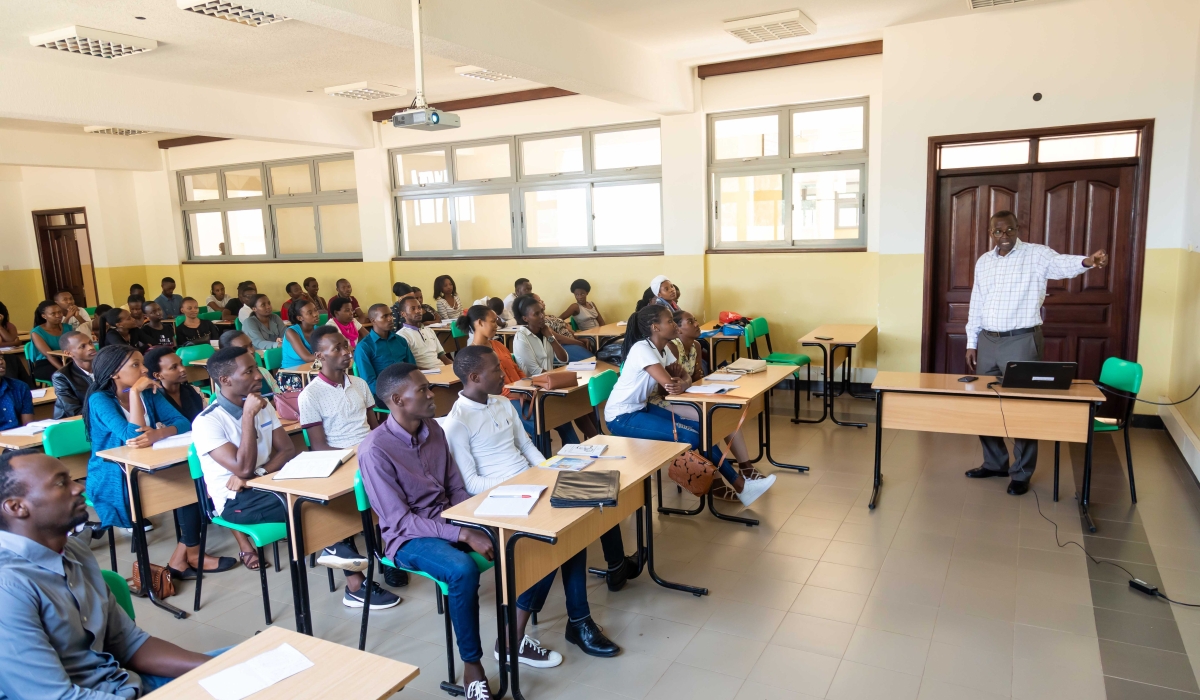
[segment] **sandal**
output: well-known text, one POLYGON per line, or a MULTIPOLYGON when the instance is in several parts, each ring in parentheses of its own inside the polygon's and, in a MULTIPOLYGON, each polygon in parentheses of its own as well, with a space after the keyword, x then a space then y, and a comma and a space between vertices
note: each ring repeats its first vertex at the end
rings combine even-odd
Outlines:
POLYGON ((248 557, 253 557, 257 558, 257 552, 250 551, 252 552, 239 552, 239 557, 243 565, 248 569, 256 572, 262 565, 262 561, 255 561, 253 566, 248 559, 248 557))

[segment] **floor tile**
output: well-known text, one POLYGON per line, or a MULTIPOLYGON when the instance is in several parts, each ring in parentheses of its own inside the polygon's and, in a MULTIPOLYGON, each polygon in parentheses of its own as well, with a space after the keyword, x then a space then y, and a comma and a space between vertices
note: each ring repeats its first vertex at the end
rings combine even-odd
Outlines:
POLYGON ((733 700, 742 684, 741 679, 694 667, 675 663, 662 676, 646 697, 650 700, 676 700, 680 698, 694 698, 698 700, 733 700))
POLYGON ((1101 639, 1099 645, 1105 675, 1195 693, 1200 693, 1191 665, 1186 655, 1101 639))
POLYGON ((926 640, 860 626, 855 629, 850 643, 844 655, 844 659, 920 677, 923 672, 929 644, 926 640))
POLYGON ((925 677, 926 679, 964 686, 1006 697, 1010 697, 1012 676, 1012 655, 999 652, 984 654, 977 649, 938 642, 932 642, 926 662, 925 677))
POLYGON ((764 551, 756 554, 755 558, 747 567, 745 573, 798 583, 805 583, 818 563, 817 560, 764 551))
POLYGON ((747 680, 815 697, 825 697, 840 663, 840 659, 811 652, 775 645, 767 645, 747 680))
POLYGON ((841 659, 850 641, 856 626, 851 624, 789 612, 782 622, 771 640, 771 644, 817 653, 841 659))
POLYGON ((807 585, 838 590, 864 595, 869 594, 878 576, 875 570, 861 568, 822 561, 814 569, 807 581, 807 585))
POLYGON ((742 679, 748 675, 767 644, 701 628, 677 658, 675 663, 742 679))
POLYGON ((913 604, 896 600, 872 597, 866 603, 858 621, 858 625, 927 640, 932 639, 938 614, 938 607, 913 604))
POLYGON ((1200 695, 1154 685, 1140 683, 1110 676, 1105 676, 1104 680, 1107 700, 1200 700, 1200 695))
POLYGON ((826 697, 832 700, 916 700, 920 687, 920 681, 918 677, 881 668, 857 663, 848 660, 842 662, 826 697))
POLYGON ((767 643, 771 638, 787 613, 784 611, 757 605, 730 600, 715 600, 712 614, 702 628, 746 639, 767 643))
POLYGON ((677 657, 691 640, 697 632, 698 628, 664 619, 639 615, 623 630, 612 639, 622 647, 624 653, 635 654, 647 654, 671 661, 677 657))
POLYGON ((635 654, 624 648, 623 653, 615 658, 607 659, 595 658, 590 660, 583 670, 575 679, 575 683, 607 690, 629 698, 643 698, 654 686, 671 665, 671 661, 644 654, 635 654))
POLYGON ((866 595, 809 585, 803 588, 791 608, 791 612, 853 624, 857 622, 868 599, 866 595))
POLYGON ((1095 608, 1096 635, 1100 638, 1180 653, 1187 653, 1175 621, 1163 618, 1128 613, 1102 608, 1095 608))

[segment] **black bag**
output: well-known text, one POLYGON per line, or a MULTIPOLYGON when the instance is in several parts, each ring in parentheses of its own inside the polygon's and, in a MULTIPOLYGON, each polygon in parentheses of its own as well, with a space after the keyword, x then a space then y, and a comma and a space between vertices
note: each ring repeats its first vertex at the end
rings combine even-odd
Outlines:
POLYGON ((601 348, 596 354, 596 360, 619 366, 623 363, 623 343, 618 340, 610 343, 601 348))
POLYGON ((620 472, 613 470, 596 471, 559 472, 550 500, 552 507, 561 508, 603 506, 616 507, 620 484, 620 472))

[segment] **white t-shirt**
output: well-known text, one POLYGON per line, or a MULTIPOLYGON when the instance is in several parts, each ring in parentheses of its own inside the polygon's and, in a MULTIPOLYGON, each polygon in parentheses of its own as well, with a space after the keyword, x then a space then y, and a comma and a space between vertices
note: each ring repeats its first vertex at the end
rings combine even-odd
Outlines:
POLYGON ((65 321, 72 331, 80 332, 91 338, 93 335, 90 324, 91 318, 87 311, 82 308, 78 308, 78 314, 82 317, 82 321, 78 318, 73 316, 65 321))
MULTIPOLYGON (((236 448, 240 445, 242 434, 240 418, 235 418, 218 403, 214 402, 202 411, 193 422, 192 432, 195 449, 198 454, 208 491, 218 515, 222 513, 228 499, 233 498, 237 493, 226 488, 226 483, 232 473, 210 456, 210 452, 228 442, 236 448)), ((257 449, 256 468, 265 464, 271 456, 273 431, 282 425, 273 407, 269 403, 256 415, 257 449)))
POLYGON ((227 295, 224 299, 219 300, 213 295, 210 294, 205 300, 204 307, 201 311, 201 313, 213 311, 210 305, 214 303, 218 304, 223 309, 230 299, 227 295))
POLYGON ((399 334, 408 344, 419 369, 439 369, 443 364, 439 358, 445 351, 435 331, 428 327, 417 329, 411 327, 406 324, 400 328, 399 334))
POLYGON ((515 323, 515 318, 513 308, 513 304, 517 295, 514 294, 510 294, 503 299, 504 307, 501 315, 505 322, 505 324, 510 326, 515 323))
POLYGON ((661 354, 648 339, 635 343, 630 349, 622 367, 620 376, 607 401, 604 414, 606 421, 610 421, 621 415, 639 411, 645 408, 648 399, 658 386, 657 381, 646 371, 647 367, 657 364, 665 368, 677 361, 668 346, 661 354))
POLYGON ((318 424, 324 428, 327 444, 338 449, 355 447, 371 432, 366 414, 376 404, 366 381, 347 373, 341 386, 333 385, 321 375, 312 378, 299 397, 299 413, 301 426, 306 428, 318 424))
POLYGON ((466 490, 474 496, 543 461, 544 457, 534 446, 524 429, 519 415, 509 399, 499 396, 489 396, 487 404, 481 404, 460 394, 447 416, 439 421, 443 428, 452 454, 463 477, 466 490))
POLYGON ((253 313, 253 307, 249 305, 243 305, 238 314, 238 320, 244 325, 246 321, 253 313))
POLYGON ((522 325, 517 327, 513 340, 513 356, 521 371, 528 377, 533 377, 554 369, 555 352, 548 329, 545 336, 537 337, 526 326, 522 325))

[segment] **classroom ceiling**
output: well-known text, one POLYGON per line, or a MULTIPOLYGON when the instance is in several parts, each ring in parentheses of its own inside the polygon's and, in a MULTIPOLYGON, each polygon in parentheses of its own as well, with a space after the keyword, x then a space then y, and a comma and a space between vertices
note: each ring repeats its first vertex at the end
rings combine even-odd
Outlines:
POLYGON ((182 134, 162 132, 157 132, 127 136, 119 136, 103 134, 86 134, 81 125, 55 122, 20 119, 0 118, 0 129, 10 129, 14 130, 89 136, 100 139, 116 139, 130 141, 145 141, 156 142, 160 140, 180 137, 182 134))

